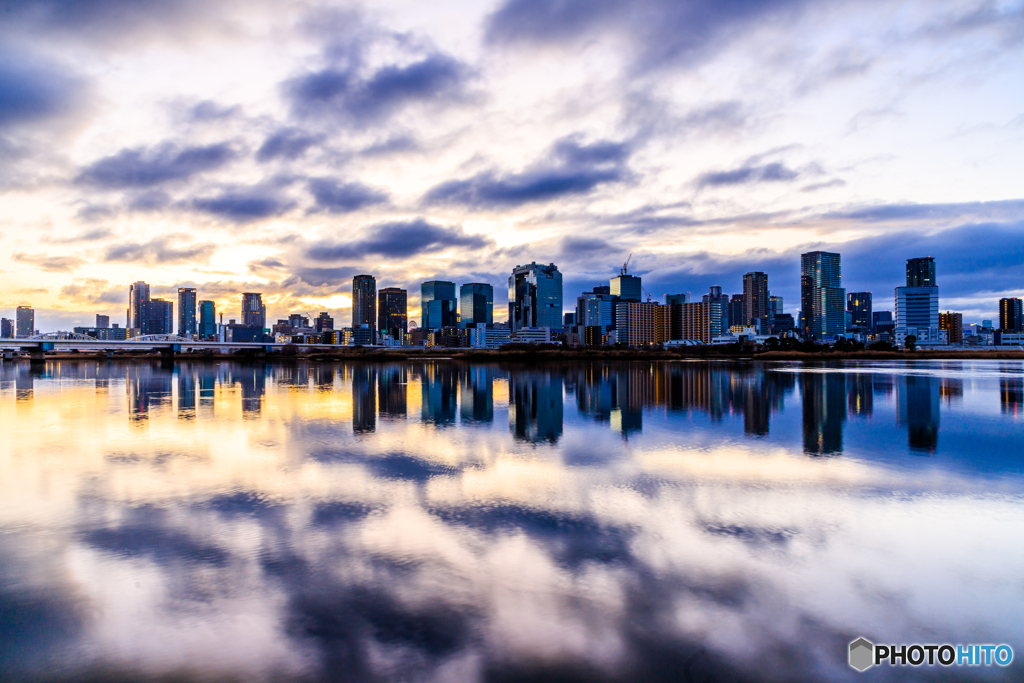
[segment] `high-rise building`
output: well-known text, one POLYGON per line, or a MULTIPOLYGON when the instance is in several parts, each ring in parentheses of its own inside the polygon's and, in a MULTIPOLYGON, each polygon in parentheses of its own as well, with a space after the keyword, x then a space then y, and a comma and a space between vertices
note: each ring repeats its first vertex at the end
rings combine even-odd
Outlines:
POLYGON ((370 331, 371 344, 376 344, 377 311, 376 306, 377 302, 376 279, 371 275, 358 275, 353 278, 351 320, 353 330, 369 325, 370 331))
POLYGON ((689 295, 684 293, 679 294, 666 294, 666 305, 679 304, 683 304, 689 302, 689 295))
POLYGON ((719 321, 719 329, 714 331, 713 336, 720 336, 728 333, 731 320, 730 315, 730 300, 728 294, 723 294, 721 286, 713 286, 709 288, 709 293, 703 296, 703 302, 716 304, 719 308, 718 315, 714 317, 719 321))
POLYGON ((721 323, 720 319, 721 311, 718 304, 708 301, 703 302, 672 305, 670 315, 670 338, 675 339, 683 339, 696 340, 708 345, 713 338, 720 335, 721 323))
POLYGON ((185 338, 190 339, 197 335, 197 300, 195 288, 178 288, 178 335, 185 338))
POLYGON ((932 287, 937 286, 935 263, 933 257, 908 258, 906 268, 906 287, 932 287))
POLYGON ((948 343, 953 344, 963 344, 963 329, 962 314, 957 312, 946 312, 939 315, 939 327, 947 332, 948 343))
POLYGON ((203 300, 198 302, 198 326, 197 333, 200 339, 209 339, 217 335, 216 312, 215 303, 211 300, 203 300))
POLYGON ((378 295, 378 328, 381 333, 386 333, 396 340, 403 342, 408 329, 407 298, 407 291, 400 288, 390 287, 379 290, 378 295))
POLYGON ((146 305, 146 315, 142 329, 142 334, 147 335, 168 335, 173 334, 174 317, 173 310, 173 302, 161 299, 151 298, 146 305))
POLYGON ((528 265, 516 266, 508 279, 509 303, 509 328, 514 331, 524 327, 546 327, 553 331, 562 331, 562 275, 555 264, 541 265, 534 262, 528 265))
POLYGON ((459 307, 460 317, 459 326, 466 329, 470 324, 485 325, 493 325, 493 288, 490 284, 474 283, 462 284, 459 293, 459 307))
POLYGON ((801 310, 803 318, 803 335, 813 338, 841 335, 845 332, 846 310, 846 294, 841 285, 841 255, 837 253, 816 251, 801 254, 801 310))
POLYGON ((1022 299, 1018 298, 1002 298, 999 303, 999 327, 1002 332, 1019 332, 1024 331, 1024 308, 1022 299))
POLYGON ((617 342, 635 347, 656 344, 656 321, 659 304, 635 301, 621 301, 616 304, 616 318, 617 342))
POLYGON ((427 330, 438 329, 455 325, 457 304, 455 283, 447 281, 428 281, 421 284, 421 316, 420 327, 427 330), (431 302, 439 302, 431 306, 431 302), (447 304, 440 303, 446 300, 447 304))
POLYGON ((939 303, 938 286, 912 287, 895 287, 895 329, 918 328, 939 329, 939 303))
POLYGON ((768 315, 769 319, 773 320, 778 316, 784 314, 783 297, 771 295, 769 293, 768 310, 768 315))
POLYGON ((129 303, 126 326, 131 329, 140 331, 145 328, 146 314, 146 308, 150 298, 150 286, 141 280, 130 285, 129 296, 129 303))
POLYGON ((13 319, 3 318, 0 321, 0 338, 13 338, 15 335, 15 327, 13 319))
POLYGON ((872 292, 854 292, 847 294, 847 310, 851 316, 851 331, 863 334, 873 334, 872 304, 872 292))
POLYGON ((641 278, 636 276, 625 274, 621 274, 610 280, 610 294, 618 297, 622 301, 641 301, 642 297, 642 291, 641 278))
POLYGON ((242 298, 242 326, 262 329, 266 329, 266 308, 263 302, 261 293, 243 293, 242 298))
POLYGON ((104 315, 96 314, 96 329, 108 329, 110 326, 110 319, 108 315, 104 315))
POLYGON ((20 338, 24 338, 33 336, 35 332, 34 309, 27 306, 18 306, 16 310, 16 337, 20 338))
POLYGON ((599 332, 591 332, 592 338, 599 337, 608 333, 615 325, 615 305, 617 298, 608 293, 608 287, 595 287, 593 292, 584 292, 577 300, 575 321, 577 326, 598 328, 599 332))
MULTIPOLYGON (((728 319, 729 327, 733 326, 746 325, 745 306, 744 296, 741 294, 734 294, 728 302, 727 308, 727 312, 723 314, 723 317, 728 319)), ((729 328, 724 325, 722 335, 729 334, 729 328)))
POLYGON ((317 333, 322 333, 334 330, 334 319, 330 316, 328 312, 321 312, 314 322, 314 328, 317 333))
POLYGON ((768 277, 765 272, 747 272, 743 277, 744 325, 754 325, 767 318, 768 314, 768 277))

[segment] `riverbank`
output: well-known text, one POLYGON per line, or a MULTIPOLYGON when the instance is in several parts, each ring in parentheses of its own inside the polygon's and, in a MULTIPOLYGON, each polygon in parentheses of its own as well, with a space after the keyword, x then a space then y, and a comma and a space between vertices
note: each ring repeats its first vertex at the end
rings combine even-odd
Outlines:
MULTIPOLYGON (((812 362, 843 360, 895 360, 910 361, 933 360, 1024 360, 1024 350, 1002 350, 872 351, 756 351, 714 346, 708 347, 687 347, 665 350, 539 347, 534 349, 491 350, 487 349, 384 349, 343 347, 328 351, 318 349, 308 353, 273 353, 257 356, 251 353, 218 354, 210 352, 176 354, 175 361, 215 361, 226 360, 284 362, 300 360, 314 362, 362 361, 369 362, 383 362, 407 360, 433 360, 442 359, 475 362, 507 362, 542 363, 552 361, 709 360, 805 361, 812 362)), ((160 353, 116 353, 109 357, 104 353, 57 352, 46 356, 46 361, 75 360, 123 361, 138 360, 161 360, 160 353)), ((28 356, 13 358, 5 362, 29 362, 28 356)))

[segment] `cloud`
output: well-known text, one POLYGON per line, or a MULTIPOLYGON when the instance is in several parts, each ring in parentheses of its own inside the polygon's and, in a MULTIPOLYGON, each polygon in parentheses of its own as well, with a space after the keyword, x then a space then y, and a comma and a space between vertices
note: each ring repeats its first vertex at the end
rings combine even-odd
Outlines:
POLYGON ((571 47, 602 34, 617 34, 623 36, 633 48, 633 69, 641 71, 670 64, 693 65, 702 62, 737 38, 747 28, 759 26, 776 17, 789 16, 804 5, 804 0, 736 0, 729 2, 718 0, 638 0, 628 3, 611 0, 505 0, 487 20, 485 40, 494 45, 547 46, 571 47))
POLYGON ((57 64, 22 51, 2 49, 0 53, 0 132, 20 124, 35 123, 65 114, 70 110, 77 109, 82 103, 85 91, 85 81, 68 69, 57 64))
POLYGON ((293 275, 279 284, 285 291, 294 288, 296 284, 303 283, 314 288, 327 287, 336 288, 346 284, 351 285, 351 279, 362 271, 358 268, 347 267, 331 268, 325 268, 298 266, 292 268, 293 275))
POLYGON ((802 188, 801 189, 802 192, 812 192, 828 188, 841 187, 847 185, 846 181, 839 179, 833 179, 831 180, 817 183, 813 183, 802 188))
POLYGON ((98 160, 82 170, 78 177, 80 183, 104 189, 144 188, 169 182, 185 180, 195 175, 222 167, 235 158, 236 154, 228 143, 220 143, 211 145, 180 148, 172 144, 166 143, 155 148, 146 149, 142 148, 125 149, 114 155, 98 160))
POLYGON ((256 159, 260 162, 265 162, 280 158, 287 160, 294 160, 300 158, 311 147, 321 141, 322 137, 307 134, 297 128, 283 128, 267 137, 257 152, 256 159))
POLYGON ((314 178, 309 181, 308 186, 316 201, 315 211, 320 211, 332 213, 345 213, 355 211, 367 206, 388 202, 388 194, 359 183, 340 183, 330 178, 314 178))
POLYGON ((410 64, 402 66, 392 65, 381 68, 365 77, 360 76, 355 68, 348 65, 341 67, 331 66, 290 79, 283 86, 291 105, 293 114, 300 118, 318 118, 330 116, 365 125, 379 125, 404 108, 413 104, 446 104, 465 100, 468 96, 466 90, 472 72, 465 64, 443 54, 432 54, 410 64))
POLYGON ((218 246, 212 243, 191 244, 189 236, 181 234, 171 234, 158 237, 144 243, 127 243, 109 246, 104 253, 104 262, 142 263, 156 265, 206 263, 218 246))
POLYGON ((461 227, 445 227, 433 224, 421 219, 378 224, 369 228, 372 236, 366 239, 345 243, 322 241, 311 244, 302 252, 306 258, 318 262, 332 262, 342 260, 354 260, 373 255, 395 259, 405 258, 424 253, 434 253, 455 247, 460 247, 467 250, 483 248, 493 244, 492 240, 479 235, 468 234, 461 227))
POLYGON ((468 179, 447 181, 436 186, 427 193, 424 199, 427 204, 460 204, 477 207, 491 207, 514 206, 532 202, 549 200, 565 196, 586 194, 601 184, 624 180, 630 175, 625 163, 631 152, 630 144, 622 142, 599 141, 583 146, 575 136, 556 141, 549 153, 549 157, 554 163, 540 164, 522 173, 500 175, 493 171, 486 171, 468 179))
POLYGON ((36 255, 20 252, 16 252, 10 255, 11 260, 32 265, 42 270, 49 272, 57 272, 61 273, 73 271, 86 263, 84 259, 73 256, 49 256, 41 254, 36 255))
POLYGON ((294 201, 284 198, 265 186, 260 185, 249 187, 225 190, 218 195, 193 199, 189 204, 193 209, 214 215, 240 224, 277 216, 287 212, 297 205, 294 201))
POLYGON ((75 279, 72 284, 61 287, 60 297, 65 298, 76 304, 93 306, 102 304, 109 305, 115 305, 124 304, 128 297, 128 285, 110 287, 108 280, 93 278, 75 279))
POLYGON ((763 165, 747 165, 731 170, 704 173, 697 178, 697 185, 701 187, 735 185, 759 182, 769 182, 790 181, 799 177, 800 173, 787 167, 783 163, 774 162, 763 165))
POLYGON ((108 228, 95 228, 75 235, 63 237, 52 237, 46 240, 53 244, 75 244, 79 243, 100 241, 109 238, 114 233, 108 228))
POLYGON ((204 100, 188 108, 186 112, 186 118, 193 122, 201 122, 222 121, 233 118, 241 112, 241 108, 239 105, 227 106, 222 106, 211 100, 204 100))
POLYGON ((838 218, 869 222, 877 222, 919 220, 931 221, 940 220, 960 219, 969 217, 992 220, 1006 219, 1011 220, 1020 218, 1024 213, 1024 198, 1000 201, 956 203, 908 203, 882 204, 877 206, 859 207, 824 214, 824 218, 838 218))

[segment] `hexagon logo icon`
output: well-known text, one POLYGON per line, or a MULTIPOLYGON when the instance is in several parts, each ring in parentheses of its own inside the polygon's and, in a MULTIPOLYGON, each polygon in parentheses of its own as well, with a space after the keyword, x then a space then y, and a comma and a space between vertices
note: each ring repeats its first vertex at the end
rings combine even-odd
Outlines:
POLYGON ((858 671, 862 672, 874 665, 874 645, 863 637, 861 637, 850 643, 849 648, 849 665, 858 671))

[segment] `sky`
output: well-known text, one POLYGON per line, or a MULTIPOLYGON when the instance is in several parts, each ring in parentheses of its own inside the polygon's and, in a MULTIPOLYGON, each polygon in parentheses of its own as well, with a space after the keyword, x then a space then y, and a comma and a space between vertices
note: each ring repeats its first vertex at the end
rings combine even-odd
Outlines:
POLYGON ((892 310, 893 288, 903 284, 907 257, 936 257, 941 310, 963 311, 965 323, 998 317, 998 298, 1024 293, 1024 2, 918 0, 509 0, 469 2, 382 0, 366 4, 238 0, 6 0, 0 4, 0 315, 13 318, 16 305, 32 305, 40 331, 92 324, 98 312, 123 325, 130 282, 147 281, 154 295, 174 299, 179 286, 193 287, 229 318, 239 318, 241 292, 262 291, 271 321, 293 312, 331 311, 339 326, 349 323, 352 275, 373 273, 379 286, 408 288, 411 319, 418 319, 419 282, 434 279, 494 284, 496 320, 506 317, 507 276, 516 264, 555 262, 563 274, 566 311, 579 293, 616 276, 625 260, 656 301, 668 293, 742 292, 742 273, 763 270, 788 313, 799 309, 799 253, 817 248, 841 252, 846 291, 873 291, 875 310, 892 310))

